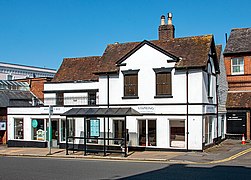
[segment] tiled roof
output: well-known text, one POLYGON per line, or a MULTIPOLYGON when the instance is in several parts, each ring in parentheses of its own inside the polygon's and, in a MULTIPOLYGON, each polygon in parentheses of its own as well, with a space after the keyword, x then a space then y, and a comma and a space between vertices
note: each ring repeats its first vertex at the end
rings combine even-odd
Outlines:
POLYGON ((224 56, 225 54, 240 53, 244 53, 251 52, 251 28, 240 28, 236 29, 232 29, 228 40, 224 51, 224 56))
POLYGON ((251 92, 230 92, 228 93, 227 102, 227 108, 251 108, 251 92))
POLYGON ((216 45, 216 52, 218 61, 220 62, 220 59, 222 51, 222 45, 216 45))
MULTIPOLYGON (((172 54, 177 57, 181 57, 182 58, 176 65, 177 68, 196 67, 201 67, 206 66, 208 59, 208 55, 213 39, 213 35, 205 35, 203 36, 198 36, 179 38, 175 38, 171 40, 167 41, 162 41, 158 40, 150 41, 149 42, 172 54)), ((100 69, 98 70, 99 72, 116 71, 119 69, 116 66, 116 62, 118 61, 129 53, 141 43, 139 42, 128 42, 130 43, 114 44, 108 45, 102 57, 100 69)))
POLYGON ((53 82, 81 81, 98 80, 98 76, 92 73, 98 70, 101 56, 93 56, 91 57, 71 58, 65 58, 62 63, 58 71, 52 81, 53 82))
MULTIPOLYGON (((72 58, 65 58, 61 66, 55 76, 52 82, 61 82, 83 80, 98 80, 98 75, 92 73, 118 72, 119 68, 117 65, 117 62, 129 54, 143 42, 129 42, 127 43, 120 43, 112 44, 108 45, 101 57, 94 57, 72 58)), ((148 42, 168 53, 172 54, 173 56, 181 58, 176 64, 176 68, 181 68, 206 67, 211 46, 213 42, 213 35, 205 35, 203 36, 196 36, 180 38, 176 38, 166 41, 155 40, 153 41, 142 41, 144 42, 148 42)))

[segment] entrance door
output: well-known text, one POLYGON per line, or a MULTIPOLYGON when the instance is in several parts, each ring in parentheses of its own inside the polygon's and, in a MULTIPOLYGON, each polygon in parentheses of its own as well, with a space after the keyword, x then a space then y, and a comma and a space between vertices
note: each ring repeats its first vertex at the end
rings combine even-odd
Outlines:
POLYGON ((156 146, 156 120, 138 120, 138 132, 139 136, 138 143, 139 141, 139 146, 156 146))
POLYGON ((58 120, 53 119, 51 122, 52 130, 52 147, 58 147, 59 141, 59 134, 58 131, 59 133, 58 128, 59 128, 58 124, 58 120))
MULTIPOLYGON (((113 121, 114 129, 114 138, 124 138, 124 132, 125 122, 122 120, 115 120, 113 121)), ((114 140, 114 144, 120 144, 121 142, 117 140, 114 140)))
POLYGON ((170 120, 169 127, 170 125, 170 146, 173 147, 181 148, 185 148, 185 120, 170 120))

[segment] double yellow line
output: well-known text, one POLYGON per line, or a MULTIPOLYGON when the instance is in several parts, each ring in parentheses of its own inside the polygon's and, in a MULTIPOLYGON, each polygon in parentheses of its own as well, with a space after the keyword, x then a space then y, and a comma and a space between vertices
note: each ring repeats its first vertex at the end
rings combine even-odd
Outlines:
POLYGON ((186 163, 190 164, 212 164, 223 163, 228 161, 233 160, 237 158, 250 152, 251 152, 251 148, 244 150, 234 155, 224 159, 220 160, 213 161, 209 162, 192 162, 190 161, 186 163))

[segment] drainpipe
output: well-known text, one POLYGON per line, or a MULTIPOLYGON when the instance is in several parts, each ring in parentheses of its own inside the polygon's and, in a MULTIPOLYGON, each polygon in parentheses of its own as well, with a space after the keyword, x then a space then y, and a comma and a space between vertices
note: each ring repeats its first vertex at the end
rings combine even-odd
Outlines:
MULTIPOLYGON (((109 75, 107 72, 106 76, 107 74, 107 106, 109 110, 109 86, 110 82, 109 79, 109 75)), ((108 140, 109 138, 109 117, 107 117, 108 121, 108 126, 107 124, 108 132, 108 140)), ((108 146, 109 144, 109 139, 108 141, 108 146)), ((105 124, 105 121, 104 122, 105 124)), ((104 133, 105 133, 105 132, 104 131, 104 133)))
POLYGON ((189 91, 188 93, 189 89, 188 84, 188 73, 189 75, 188 70, 186 67, 186 107, 187 105, 186 109, 187 111, 186 116, 187 122, 186 120, 187 124, 187 133, 186 131, 187 137, 187 144, 186 142, 187 152, 188 150, 188 138, 189 134, 188 129, 188 122, 189 114, 188 116, 189 110, 188 102, 189 104, 188 100, 189 101, 188 95, 189 91))
POLYGON ((219 144, 219 140, 218 139, 219 137, 218 132, 219 134, 218 130, 219 132, 218 128, 220 128, 218 126, 219 120, 218 105, 219 105, 218 98, 218 79, 216 74, 216 110, 217 120, 216 118, 217 122, 216 129, 217 127, 216 131, 217 135, 217 139, 216 144, 219 144))

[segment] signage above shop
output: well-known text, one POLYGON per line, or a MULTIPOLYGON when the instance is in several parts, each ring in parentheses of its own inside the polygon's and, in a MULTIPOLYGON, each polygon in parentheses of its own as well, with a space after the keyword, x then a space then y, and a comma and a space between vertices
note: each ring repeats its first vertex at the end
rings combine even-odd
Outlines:
POLYGON ((155 106, 149 106, 151 105, 147 106, 148 105, 144 106, 137 106, 137 111, 140 113, 155 113, 155 106))

